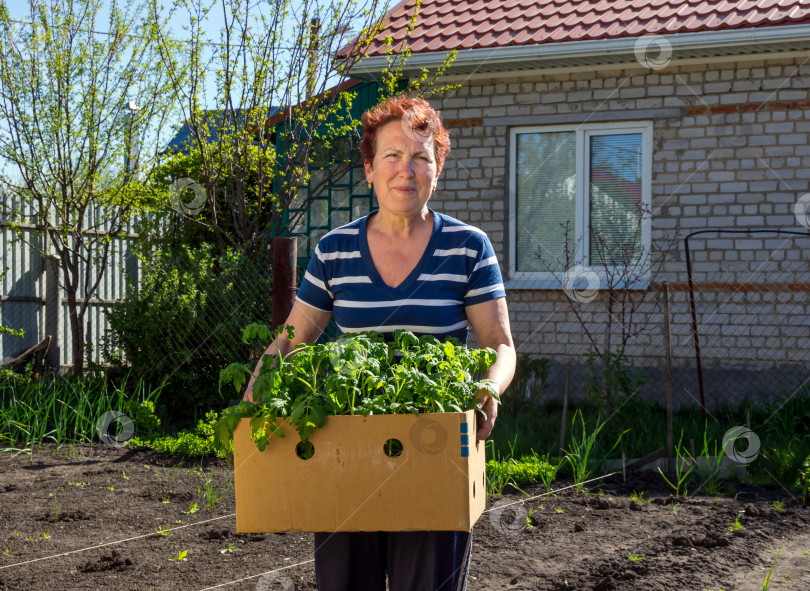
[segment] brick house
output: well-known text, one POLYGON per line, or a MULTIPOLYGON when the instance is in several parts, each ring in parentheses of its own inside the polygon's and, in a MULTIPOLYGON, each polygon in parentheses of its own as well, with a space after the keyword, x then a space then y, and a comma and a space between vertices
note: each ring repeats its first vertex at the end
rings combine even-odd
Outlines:
MULTIPOLYGON (((573 262, 595 273, 595 299, 576 303, 582 319, 603 347, 609 278, 599 260, 595 228, 607 247, 633 242, 634 261, 662 261, 656 275, 643 268, 626 286, 644 330, 628 341, 627 357, 653 379, 644 394, 656 398, 664 394, 664 317, 660 285, 669 282, 673 379, 676 403, 695 403, 699 390, 688 294, 684 238, 697 230, 707 230, 689 240, 706 404, 773 394, 782 388, 790 392, 810 378, 807 348, 810 244, 804 198, 810 188, 810 2, 658 0, 579 1, 549 0, 423 0, 410 39, 409 69, 436 67, 453 50, 458 52, 443 81, 460 85, 457 90, 431 99, 451 129, 452 149, 431 206, 486 230, 497 250, 506 282, 514 337, 520 353, 553 358, 552 390, 561 391, 566 363, 581 371, 590 342, 564 291, 565 273, 573 262), (567 239, 575 256, 561 259, 567 239), (567 235, 560 225, 572 225, 567 235)), ((385 64, 384 36, 403 42, 415 1, 406 0, 390 10, 383 31, 354 75, 372 81, 385 64)), ((572 396, 582 381, 572 380, 572 396)))

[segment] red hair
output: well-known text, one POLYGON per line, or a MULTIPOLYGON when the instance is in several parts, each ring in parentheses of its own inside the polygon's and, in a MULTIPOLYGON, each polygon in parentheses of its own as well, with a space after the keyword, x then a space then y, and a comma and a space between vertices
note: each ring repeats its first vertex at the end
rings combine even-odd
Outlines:
POLYGON ((434 141, 434 155, 437 165, 437 174, 441 172, 446 158, 450 151, 450 142, 449 133, 443 124, 440 113, 431 107, 429 103, 421 98, 413 98, 402 95, 390 97, 372 109, 362 115, 363 136, 360 145, 360 150, 364 161, 372 163, 376 152, 376 138, 378 130, 390 121, 401 120, 408 123, 413 129, 433 137, 434 141))

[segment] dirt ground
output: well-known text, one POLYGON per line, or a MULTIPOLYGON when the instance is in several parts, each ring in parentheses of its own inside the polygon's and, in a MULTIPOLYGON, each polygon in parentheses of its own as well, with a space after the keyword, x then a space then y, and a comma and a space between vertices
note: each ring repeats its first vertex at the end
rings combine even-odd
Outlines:
MULTIPOLYGON (((305 533, 235 535, 233 476, 222 461, 191 463, 141 450, 97 446, 56 453, 52 450, 35 455, 0 456, 0 590, 68 589, 85 590, 209 589, 302 591, 315 589, 312 535, 305 533), (219 501, 206 502, 205 481, 219 501), (185 550, 185 561, 169 560, 185 550), (188 512, 196 502, 197 512, 188 512)), ((759 591, 779 551, 770 584, 772 590, 803 591, 810 589, 810 509, 788 500, 781 512, 772 502, 787 498, 787 491, 734 484, 736 498, 699 496, 673 500, 657 474, 640 474, 623 483, 619 475, 605 480, 601 491, 577 495, 571 488, 520 505, 504 506, 526 497, 516 492, 491 503, 473 530, 474 547, 468 590, 692 590, 759 591), (645 492, 642 502, 631 501, 632 492, 645 492), (744 529, 728 530, 736 517, 744 529)), ((532 496, 544 494, 542 485, 523 489, 532 496)), ((572 484, 563 480, 555 483, 557 490, 572 484)))

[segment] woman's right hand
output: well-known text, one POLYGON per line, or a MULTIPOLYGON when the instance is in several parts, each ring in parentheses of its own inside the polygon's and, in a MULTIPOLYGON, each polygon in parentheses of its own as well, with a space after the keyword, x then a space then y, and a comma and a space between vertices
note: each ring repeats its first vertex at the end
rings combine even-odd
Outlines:
POLYGON ((294 327, 294 339, 288 339, 285 332, 267 348, 257 364, 243 397, 245 401, 253 402, 253 386, 263 364, 265 354, 273 357, 279 352, 283 355, 287 355, 300 343, 311 343, 317 340, 330 321, 332 313, 311 307, 296 300, 285 324, 294 327))

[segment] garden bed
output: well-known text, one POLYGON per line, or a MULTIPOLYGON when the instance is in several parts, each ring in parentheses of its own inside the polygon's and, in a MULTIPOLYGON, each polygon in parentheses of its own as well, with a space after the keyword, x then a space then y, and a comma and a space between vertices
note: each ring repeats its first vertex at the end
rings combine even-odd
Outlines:
MULTIPOLYGON (((281 575, 292 581, 297 591, 315 589, 311 533, 235 535, 233 476, 223 461, 186 462, 142 450, 104 446, 27 455, 0 455, 0 590, 41 589, 281 589, 281 575), (290 567, 262 580, 262 572, 290 567), (183 552, 185 560, 170 561, 183 552)), ((781 552, 773 570, 771 590, 806 590, 810 574, 810 509, 789 501, 779 503, 789 495, 786 491, 732 483, 737 498, 698 496, 673 500, 657 474, 640 474, 623 483, 618 475, 606 480, 601 494, 575 494, 572 488, 525 504, 525 512, 502 508, 504 503, 526 498, 519 493, 505 494, 502 500, 491 502, 475 528, 469 591, 497 589, 534 590, 760 590, 781 545, 781 552), (646 491, 640 502, 629 499, 633 491, 646 491), (530 528, 515 527, 514 518, 532 523, 530 528)), ((544 493, 542 485, 524 488, 532 496, 544 493)), ((571 481, 558 480, 553 488, 567 488, 571 481)))

